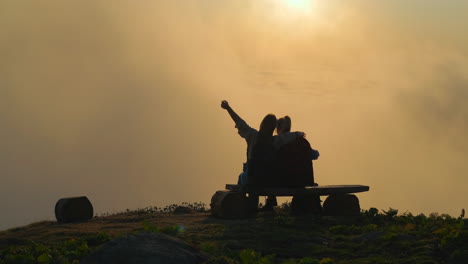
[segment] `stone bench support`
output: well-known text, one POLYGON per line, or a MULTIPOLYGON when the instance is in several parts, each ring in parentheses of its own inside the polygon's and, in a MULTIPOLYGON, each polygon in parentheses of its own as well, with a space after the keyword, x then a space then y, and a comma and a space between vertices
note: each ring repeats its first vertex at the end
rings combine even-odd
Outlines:
POLYGON ((256 187, 247 185, 227 184, 226 187, 227 190, 219 191, 213 196, 211 204, 212 211, 214 216, 225 218, 241 218, 247 216, 248 205, 247 201, 246 194, 251 193, 261 196, 293 196, 292 205, 293 212, 316 213, 323 213, 324 215, 343 216, 348 216, 359 215, 360 211, 359 199, 351 193, 356 193, 369 191, 369 186, 361 185, 338 185, 310 186, 295 188, 271 187, 256 187), (320 196, 328 196, 323 204, 323 211, 320 204, 320 196))

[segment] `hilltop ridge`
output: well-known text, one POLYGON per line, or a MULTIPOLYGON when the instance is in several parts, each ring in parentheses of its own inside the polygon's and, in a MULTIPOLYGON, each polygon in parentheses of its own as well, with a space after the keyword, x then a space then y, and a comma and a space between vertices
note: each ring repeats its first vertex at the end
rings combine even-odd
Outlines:
POLYGON ((232 220, 219 219, 212 217, 204 205, 200 203, 190 204, 186 203, 181 206, 173 205, 163 208, 151 207, 109 215, 96 216, 88 222, 61 224, 51 221, 44 221, 0 232, 0 263, 76 263, 102 245, 115 238, 138 232, 158 232, 177 237, 210 256, 208 263, 339 263, 426 263, 461 263, 468 258, 468 221, 462 217, 454 217, 434 213, 428 216, 422 214, 415 216, 410 213, 400 214, 394 209, 380 211, 374 208, 363 210, 359 216, 350 218, 330 217, 315 215, 292 216, 287 202, 272 213, 259 213, 256 217, 232 220))

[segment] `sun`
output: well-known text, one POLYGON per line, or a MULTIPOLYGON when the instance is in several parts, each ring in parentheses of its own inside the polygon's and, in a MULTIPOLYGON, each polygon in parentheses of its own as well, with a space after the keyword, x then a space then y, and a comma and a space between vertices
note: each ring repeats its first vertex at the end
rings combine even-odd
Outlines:
POLYGON ((282 0, 284 1, 284 5, 289 8, 293 9, 302 10, 300 9, 305 9, 309 7, 310 1, 306 0, 282 0))
POLYGON ((316 1, 314 0, 274 0, 274 1, 279 12, 287 16, 307 16, 311 14, 314 5, 312 4, 316 1))

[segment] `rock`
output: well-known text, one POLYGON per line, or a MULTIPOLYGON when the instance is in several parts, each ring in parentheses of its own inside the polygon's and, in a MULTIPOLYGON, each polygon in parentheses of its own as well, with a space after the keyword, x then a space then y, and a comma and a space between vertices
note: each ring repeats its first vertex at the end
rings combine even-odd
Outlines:
POLYGON ((360 213, 360 207, 358 198, 354 195, 350 194, 336 194, 328 196, 323 205, 323 211, 324 215, 335 216, 358 216, 360 213))
POLYGON ((193 213, 193 210, 189 207, 183 206, 179 206, 177 207, 176 207, 173 213, 176 214, 189 214, 193 213))
POLYGON ((232 219, 237 218, 244 218, 248 216, 249 212, 249 203, 248 199, 244 193, 236 192, 234 191, 222 190, 216 192, 212 197, 210 207, 211 205, 211 209, 212 215, 216 217, 232 219))
POLYGON ((193 264, 202 263, 208 260, 209 256, 200 252, 191 246, 179 239, 160 233, 145 232, 143 233, 131 234, 127 236, 115 239, 105 244, 100 248, 84 259, 80 264, 105 264, 109 263, 116 264, 151 264, 155 263, 176 264, 193 264))
POLYGON ((58 201, 55 206, 55 214, 57 221, 62 223, 73 222, 87 221, 93 217, 93 206, 89 200, 85 195, 80 197, 75 197, 63 198, 58 201))

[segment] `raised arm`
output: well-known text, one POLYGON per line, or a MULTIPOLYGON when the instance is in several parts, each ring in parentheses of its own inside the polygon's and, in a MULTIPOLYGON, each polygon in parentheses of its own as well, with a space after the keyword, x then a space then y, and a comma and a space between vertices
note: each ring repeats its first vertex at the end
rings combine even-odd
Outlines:
POLYGON ((235 123, 236 124, 235 126, 238 130, 239 135, 243 138, 245 138, 249 143, 254 137, 254 136, 257 132, 256 130, 252 128, 241 118, 234 111, 229 105, 230 104, 226 101, 224 99, 221 103, 221 107, 226 110, 227 110, 229 114, 235 123))
POLYGON ((230 106, 228 102, 225 100, 224 99, 221 103, 221 107, 226 110, 227 110, 229 114, 235 123, 237 124, 242 120, 237 114, 230 106))

